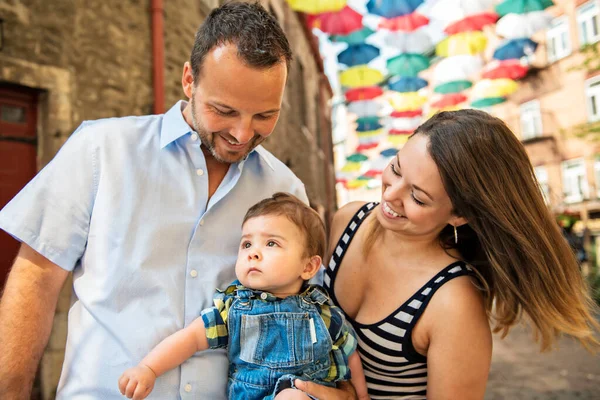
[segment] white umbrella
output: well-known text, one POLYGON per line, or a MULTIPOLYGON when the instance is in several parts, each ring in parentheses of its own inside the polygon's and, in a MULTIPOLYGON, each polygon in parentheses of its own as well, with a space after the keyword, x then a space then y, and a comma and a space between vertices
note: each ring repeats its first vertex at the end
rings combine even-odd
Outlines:
POLYGON ((483 66, 483 61, 481 57, 477 55, 458 55, 443 59, 435 65, 433 75, 433 81, 436 86, 443 83, 455 81, 468 80, 472 80, 473 75, 479 73, 483 66))
POLYGON ((355 114, 358 118, 370 116, 375 116, 379 114, 383 108, 383 104, 381 102, 373 100, 363 100, 361 101, 352 102, 348 106, 348 112, 355 114))
POLYGON ((426 32, 419 30, 412 32, 392 31, 386 32, 383 40, 384 44, 391 47, 400 53, 412 53, 423 54, 432 50, 434 45, 430 37, 426 32))
POLYGON ((427 10, 428 16, 430 19, 434 19, 446 22, 451 22, 462 19, 468 16, 493 10, 494 0, 439 0, 427 10))
POLYGON ((550 24, 553 18, 551 15, 544 11, 536 11, 528 13, 520 14, 510 13, 504 16, 497 21, 496 30, 497 35, 501 36, 508 39, 530 37, 537 32, 547 28, 550 24))
POLYGON ((423 119, 420 115, 416 117, 407 117, 391 118, 391 117, 386 120, 386 126, 390 129, 403 131, 407 131, 414 130, 421 124, 423 119))

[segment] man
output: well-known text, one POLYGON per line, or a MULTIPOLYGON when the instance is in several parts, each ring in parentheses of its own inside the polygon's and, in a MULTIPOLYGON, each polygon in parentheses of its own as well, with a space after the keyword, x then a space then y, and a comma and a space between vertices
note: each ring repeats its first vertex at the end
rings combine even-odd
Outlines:
MULTIPOLYGON (((258 144, 272 133, 279 116, 291 53, 287 39, 276 20, 258 4, 231 3, 214 10, 197 32, 190 62, 184 63, 182 87, 190 102, 179 102, 164 115, 118 118, 83 122, 56 156, 0 213, 0 227, 23 243, 10 274, 0 306, 0 399, 28 399, 35 372, 49 336, 59 291, 69 272, 73 270, 73 303, 69 313, 66 353, 57 395, 57 399, 104 399, 121 398, 116 382, 123 371, 139 362, 143 355, 164 338, 193 321, 202 309, 211 305, 213 290, 232 281, 244 214, 251 205, 279 191, 289 192, 308 202, 303 185, 289 169, 258 144)), ((224 399, 228 364, 224 351, 212 351, 199 354, 159 379, 151 399, 224 399)))

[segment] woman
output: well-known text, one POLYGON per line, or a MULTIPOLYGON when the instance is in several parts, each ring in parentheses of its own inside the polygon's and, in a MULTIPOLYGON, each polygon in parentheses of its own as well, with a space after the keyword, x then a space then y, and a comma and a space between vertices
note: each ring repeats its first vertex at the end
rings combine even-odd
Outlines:
POLYGON ((494 331, 504 334, 526 314, 531 321, 542 350, 549 349, 560 334, 572 335, 588 348, 595 349, 599 343, 593 332, 598 326, 574 256, 544 202, 524 148, 502 121, 480 111, 440 112, 420 126, 383 172, 381 204, 350 203, 338 211, 334 219, 331 235, 331 257, 324 282, 334 302, 343 309, 358 334, 359 348, 371 399, 483 399, 492 353, 491 321, 494 331))

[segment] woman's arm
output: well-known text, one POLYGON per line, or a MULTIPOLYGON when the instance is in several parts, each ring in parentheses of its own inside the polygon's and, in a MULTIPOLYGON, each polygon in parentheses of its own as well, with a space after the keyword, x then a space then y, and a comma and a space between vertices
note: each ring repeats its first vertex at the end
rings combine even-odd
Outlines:
POLYGON ((471 400, 483 400, 491 362, 492 340, 489 322, 483 303, 482 297, 470 280, 460 277, 445 284, 432 298, 423 317, 427 316, 426 324, 429 335, 429 346, 427 352, 428 373, 427 398, 431 400, 448 400, 452 399, 471 400))

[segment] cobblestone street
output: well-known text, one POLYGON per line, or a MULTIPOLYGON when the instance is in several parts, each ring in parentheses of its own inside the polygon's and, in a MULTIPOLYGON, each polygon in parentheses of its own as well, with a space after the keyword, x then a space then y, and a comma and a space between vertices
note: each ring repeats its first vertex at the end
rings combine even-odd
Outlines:
POLYGON ((572 400, 595 400, 600 399, 600 355, 593 355, 573 340, 563 339, 558 343, 557 350, 548 353, 540 354, 537 346, 533 341, 530 333, 523 327, 519 327, 512 330, 508 337, 501 341, 498 335, 494 339, 494 346, 492 366, 485 399, 490 400, 508 399, 513 400, 572 400))

